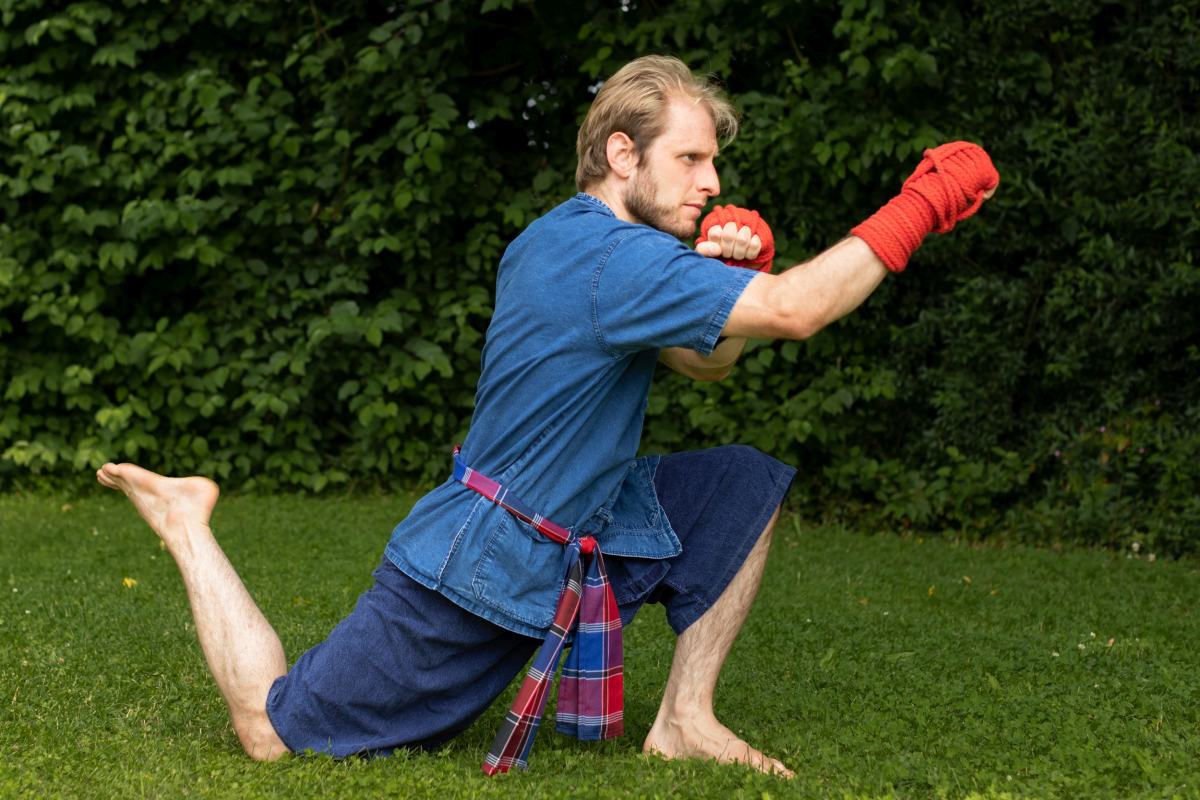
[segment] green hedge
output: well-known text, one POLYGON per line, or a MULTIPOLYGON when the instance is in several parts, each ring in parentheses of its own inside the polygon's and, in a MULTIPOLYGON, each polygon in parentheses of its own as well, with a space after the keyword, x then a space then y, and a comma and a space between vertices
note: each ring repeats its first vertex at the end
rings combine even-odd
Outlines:
POLYGON ((813 256, 891 195, 929 144, 960 137, 985 143, 1004 177, 1000 192, 977 218, 931 242, 854 315, 806 343, 757 343, 725 385, 699 385, 664 375, 652 395, 644 446, 655 451, 743 440, 802 466, 796 497, 807 512, 977 537, 1141 545, 1167 554, 1193 551, 1200 522, 1200 270, 1196 265, 1200 60, 1198 12, 1189 4, 1006 0, 942 7, 695 0, 673 3, 426 2, 313 4, 90 2, 61 5, 0 1, 0 484, 72 480, 107 459, 133 459, 172 473, 199 472, 247 489, 361 487, 433 480, 445 473, 447 447, 467 430, 497 261, 508 239, 572 191, 574 133, 599 80, 636 54, 667 51, 723 78, 744 114, 743 134, 722 158, 723 198, 762 209, 791 261, 813 256))

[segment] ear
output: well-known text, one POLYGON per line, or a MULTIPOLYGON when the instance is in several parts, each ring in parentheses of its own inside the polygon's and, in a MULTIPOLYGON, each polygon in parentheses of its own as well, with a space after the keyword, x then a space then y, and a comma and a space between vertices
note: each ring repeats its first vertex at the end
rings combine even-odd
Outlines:
POLYGON ((617 176, 623 179, 628 179, 640 161, 633 141, 625 132, 614 132, 608 139, 606 145, 606 153, 610 170, 617 176))

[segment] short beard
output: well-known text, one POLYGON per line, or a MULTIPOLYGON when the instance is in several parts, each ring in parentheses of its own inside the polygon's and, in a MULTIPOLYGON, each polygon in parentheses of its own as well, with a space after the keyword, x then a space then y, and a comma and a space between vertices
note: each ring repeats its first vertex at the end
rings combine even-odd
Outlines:
POLYGON ((672 222, 673 209, 668 206, 658 204, 650 174, 644 170, 640 170, 622 199, 626 211, 636 222, 647 225, 681 239, 690 238, 695 232, 695 223, 672 222))

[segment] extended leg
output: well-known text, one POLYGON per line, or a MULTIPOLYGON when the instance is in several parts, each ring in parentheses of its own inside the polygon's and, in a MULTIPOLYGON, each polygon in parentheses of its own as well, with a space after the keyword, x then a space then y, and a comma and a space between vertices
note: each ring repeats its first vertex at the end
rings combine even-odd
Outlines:
POLYGON ((286 661, 281 643, 217 543, 207 523, 220 493, 216 484, 206 478, 166 478, 131 464, 105 464, 96 474, 101 484, 124 492, 147 523, 163 541, 180 570, 193 613, 198 638, 209 667, 230 712, 232 724, 246 752, 256 760, 276 759, 288 751, 267 717, 265 707, 268 690, 275 679, 286 672, 286 661))
POLYGON ((779 514, 777 509, 740 569, 714 605, 678 637, 670 673, 657 717, 644 743, 644 752, 668 758, 708 758, 723 762, 745 763, 760 770, 792 777, 793 773, 780 762, 753 748, 717 720, 713 711, 714 692, 721 669, 756 595, 764 568, 772 531, 779 514))

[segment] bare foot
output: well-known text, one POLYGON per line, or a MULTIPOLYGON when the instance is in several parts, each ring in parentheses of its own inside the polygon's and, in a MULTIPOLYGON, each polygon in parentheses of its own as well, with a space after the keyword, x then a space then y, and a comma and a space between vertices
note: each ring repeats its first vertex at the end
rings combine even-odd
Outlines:
POLYGON ((685 721, 657 719, 643 744, 643 752, 648 755, 656 755, 669 760, 677 759, 698 758, 714 760, 720 763, 737 763, 746 765, 763 772, 789 778, 794 777, 794 773, 781 762, 753 748, 713 717, 707 715, 705 719, 685 721))
POLYGON ((202 477, 172 478, 157 474, 132 464, 118 464, 106 463, 97 472, 97 479, 102 485, 121 491, 128 496, 137 511, 149 525, 170 547, 173 543, 171 539, 175 533, 190 523, 206 526, 219 496, 219 488, 213 481, 202 477))

